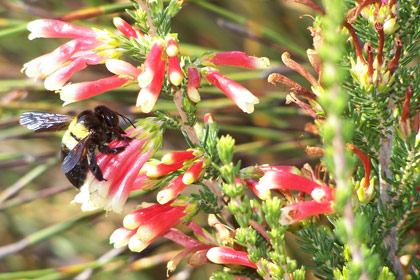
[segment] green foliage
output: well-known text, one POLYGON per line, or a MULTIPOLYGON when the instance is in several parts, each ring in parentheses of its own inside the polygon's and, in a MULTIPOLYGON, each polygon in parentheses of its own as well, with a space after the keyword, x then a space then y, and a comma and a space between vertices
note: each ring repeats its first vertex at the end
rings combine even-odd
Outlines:
POLYGON ((203 188, 199 190, 199 194, 191 194, 192 200, 193 201, 197 202, 199 206, 199 209, 204 211, 205 213, 214 214, 220 214, 220 213, 223 208, 223 206, 218 205, 217 196, 205 185, 203 185, 203 188))

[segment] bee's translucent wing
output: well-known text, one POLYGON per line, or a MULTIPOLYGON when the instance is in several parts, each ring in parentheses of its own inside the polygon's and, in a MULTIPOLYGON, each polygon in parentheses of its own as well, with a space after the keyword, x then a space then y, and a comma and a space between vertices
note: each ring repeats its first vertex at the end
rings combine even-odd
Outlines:
POLYGON ((63 173, 67 173, 71 171, 77 164, 81 159, 81 157, 85 156, 87 150, 86 150, 91 140, 92 133, 86 137, 78 142, 78 143, 69 153, 64 159, 62 163, 61 169, 63 173))
POLYGON ((26 127, 37 132, 55 131, 67 129, 68 126, 74 117, 66 115, 56 114, 41 112, 32 111, 30 112, 25 112, 20 116, 20 120, 19 122, 21 125, 26 127))

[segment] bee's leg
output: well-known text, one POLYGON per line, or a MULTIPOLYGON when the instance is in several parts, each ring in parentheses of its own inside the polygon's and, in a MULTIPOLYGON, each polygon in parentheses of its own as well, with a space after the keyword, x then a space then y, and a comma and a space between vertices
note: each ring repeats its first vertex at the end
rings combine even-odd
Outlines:
POLYGON ((100 145, 99 144, 98 149, 101 153, 112 154, 116 154, 121 152, 127 147, 125 146, 115 148, 111 148, 107 145, 100 145))
POLYGON ((133 138, 126 136, 122 136, 121 134, 117 133, 116 136, 117 139, 120 140, 127 142, 131 141, 135 138, 133 138))
POLYGON ((120 136, 120 140, 126 141, 127 142, 131 141, 135 138, 133 138, 126 136, 120 136))
POLYGON ((88 160, 89 168, 94 175, 97 180, 101 181, 106 180, 103 176, 102 172, 100 168, 97 163, 96 159, 95 150, 95 145, 93 145, 88 149, 87 156, 88 160))

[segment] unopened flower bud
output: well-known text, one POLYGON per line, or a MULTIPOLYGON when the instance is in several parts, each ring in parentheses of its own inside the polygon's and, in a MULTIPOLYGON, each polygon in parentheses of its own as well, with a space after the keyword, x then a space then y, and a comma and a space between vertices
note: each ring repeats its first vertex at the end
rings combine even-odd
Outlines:
POLYGON ((193 67, 188 67, 187 74, 188 76, 187 93, 188 98, 195 103, 198 103, 201 99, 198 90, 199 87, 200 89, 201 79, 197 68, 193 67))
POLYGON ((182 180, 183 183, 187 185, 194 183, 200 176, 203 169, 204 162, 203 160, 199 160, 199 161, 194 163, 184 174, 182 180))

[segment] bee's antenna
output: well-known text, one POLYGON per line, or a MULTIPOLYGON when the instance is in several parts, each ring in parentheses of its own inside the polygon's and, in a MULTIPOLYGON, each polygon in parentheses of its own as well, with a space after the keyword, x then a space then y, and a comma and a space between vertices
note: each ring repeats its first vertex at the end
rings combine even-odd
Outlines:
POLYGON ((135 128, 137 127, 132 123, 130 119, 123 115, 119 113, 116 113, 120 116, 121 116, 126 123, 128 122, 129 123, 135 128))

